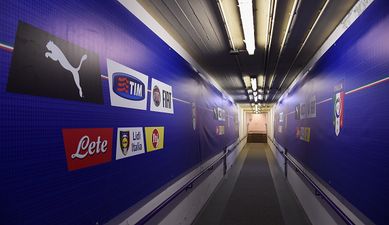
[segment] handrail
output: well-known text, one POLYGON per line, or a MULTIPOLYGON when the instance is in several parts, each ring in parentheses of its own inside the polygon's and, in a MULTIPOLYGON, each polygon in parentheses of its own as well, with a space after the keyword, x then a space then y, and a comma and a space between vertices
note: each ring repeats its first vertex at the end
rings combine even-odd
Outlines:
MULTIPOLYGON (((147 214, 135 224, 139 225, 144 224, 148 221, 156 214, 166 206, 175 198, 185 190, 192 188, 194 182, 200 178, 202 176, 208 171, 212 169, 219 161, 225 158, 228 154, 232 152, 232 149, 234 149, 248 136, 245 136, 229 150, 224 152, 221 156, 214 161, 194 177, 187 182, 180 188, 166 199, 162 202, 155 208, 147 214)), ((226 147, 224 148, 226 149, 230 146, 226 147)))
POLYGON ((350 225, 355 225, 355 223, 341 210, 315 182, 305 173, 301 167, 294 162, 286 153, 279 148, 277 143, 276 143, 268 136, 267 135, 268 138, 273 144, 278 151, 278 152, 284 156, 286 162, 289 162, 295 167, 296 171, 300 173, 308 182, 315 190, 315 194, 322 197, 329 205, 343 220, 345 222, 350 225))

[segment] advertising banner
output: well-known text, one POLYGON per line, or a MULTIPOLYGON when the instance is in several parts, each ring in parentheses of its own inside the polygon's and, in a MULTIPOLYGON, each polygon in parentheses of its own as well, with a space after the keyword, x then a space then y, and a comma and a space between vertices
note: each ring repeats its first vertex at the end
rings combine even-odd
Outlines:
POLYGON ((164 83, 153 78, 151 84, 152 91, 151 89, 151 91, 152 95, 150 103, 150 111, 160 112, 165 113, 174 114, 173 97, 172 88, 171 86, 164 83))
POLYGON ((107 59, 107 64, 109 85, 109 89, 111 104, 113 106, 143 110, 146 110, 147 105, 148 83, 148 76, 141 73, 118 63, 112 60, 107 59))
POLYGON ((113 128, 76 128, 72 129, 68 128, 63 128, 62 131, 68 169, 70 171, 76 170, 104 163, 110 162, 112 158, 112 142, 113 128))
POLYGON ((145 153, 144 140, 143 130, 142 127, 129 127, 125 128, 118 128, 117 131, 116 157, 116 160, 125 158, 145 153))
POLYGON ((73 100, 103 104, 101 77, 98 55, 94 53, 59 38, 23 22, 19 22, 9 75, 7 91, 12 92, 40 96, 73 100))
POLYGON ((146 139, 147 152, 149 152, 162 149, 164 148, 164 127, 145 127, 146 139))

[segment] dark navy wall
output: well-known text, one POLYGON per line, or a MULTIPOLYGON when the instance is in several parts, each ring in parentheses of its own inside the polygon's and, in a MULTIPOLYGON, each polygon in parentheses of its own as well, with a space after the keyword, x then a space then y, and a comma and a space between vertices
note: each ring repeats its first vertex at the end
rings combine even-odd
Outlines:
POLYGON ((116 1, 92 1, 62 0, 21 1, 8 0, 1 1, 0 14, 0 43, 10 46, 14 45, 18 22, 22 21, 97 54, 101 73, 107 75, 107 58, 112 59, 119 63, 149 76, 149 87, 152 77, 172 86, 174 98, 174 114, 169 114, 150 111, 150 92, 147 101, 147 111, 110 106, 110 100, 108 79, 101 79, 104 104, 99 104, 20 94, 7 91, 7 85, 13 53, 11 48, 0 48, 0 181, 0 224, 88 224, 105 223, 146 196, 219 152, 238 138, 238 131, 233 121, 237 113, 235 105, 225 98, 219 91, 193 71, 190 65, 141 22, 116 1), (68 171, 61 128, 113 128, 112 162, 73 171, 68 171), (147 126, 163 126, 165 130, 165 141, 163 149, 115 161, 116 137, 116 127, 145 127, 147 126), (212 111, 217 107, 224 109, 228 118, 224 121, 216 120, 212 111), (216 126, 225 126, 225 133, 217 135, 216 126), (193 129, 193 119, 192 110, 196 114, 196 129, 193 129))
POLYGON ((389 218, 388 212, 389 204, 389 116, 389 50, 389 2, 384 0, 376 0, 323 56, 312 69, 303 81, 298 84, 291 91, 276 107, 274 127, 274 134, 277 141, 292 155, 338 193, 346 200, 377 224, 388 224, 389 218), (333 123, 334 115, 334 96, 338 91, 341 83, 344 91, 344 104, 343 125, 337 137, 333 123), (302 119, 296 118, 295 106, 309 101, 312 96, 316 96, 316 117, 302 119), (297 130, 302 127, 310 129, 309 142, 307 136, 303 137, 297 130), (280 113, 284 114, 284 120, 280 122, 280 113))

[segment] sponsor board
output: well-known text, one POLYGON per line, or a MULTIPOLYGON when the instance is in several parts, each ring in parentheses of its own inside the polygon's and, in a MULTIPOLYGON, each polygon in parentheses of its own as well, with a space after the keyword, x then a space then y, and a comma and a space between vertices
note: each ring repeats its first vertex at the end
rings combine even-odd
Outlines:
POLYGON ((315 118, 316 116, 316 96, 314 95, 310 97, 309 100, 303 103, 301 103, 295 107, 295 118, 296 120, 300 120, 310 118, 315 118))
POLYGON ((224 109, 217 107, 217 116, 218 114, 217 119, 220 121, 225 121, 226 119, 226 111, 224 109))
POLYGON ((219 107, 215 107, 214 109, 213 107, 213 116, 215 120, 224 121, 226 120, 226 111, 223 109, 219 107))
POLYGON ((301 103, 300 106, 300 119, 306 119, 308 116, 308 108, 306 103, 301 103))
POLYGON ((196 119, 197 115, 196 104, 194 103, 192 103, 192 124, 193 130, 196 130, 196 119))
POLYGON ((296 138, 306 142, 310 142, 310 127, 297 127, 296 130, 296 138))
POLYGON ((295 106, 295 118, 296 120, 300 120, 300 104, 299 104, 295 106))
POLYGON ((7 87, 7 91, 11 92, 71 100, 103 104, 102 86, 100 68, 98 55, 94 53, 57 37, 23 22, 19 22, 16 37, 7 87))
POLYGON ((63 128, 62 131, 66 157, 68 170, 71 171, 93 166, 111 161, 112 157, 112 142, 113 128, 63 128))
POLYGON ((213 108, 213 116, 214 120, 218 120, 218 109, 217 108, 213 108))
POLYGON ((125 158, 145 153, 144 141, 143 128, 141 127, 129 127, 125 128, 117 128, 116 160, 125 158))
POLYGON ((147 105, 148 81, 148 76, 141 73, 109 59, 107 59, 108 78, 111 104, 113 106, 143 110, 146 110, 147 105))
POLYGON ((339 136, 340 132, 343 127, 343 123, 344 119, 343 120, 344 114, 344 99, 345 93, 343 89, 343 83, 341 83, 334 88, 335 94, 333 98, 334 105, 333 116, 333 124, 335 128, 335 132, 336 136, 339 136))
POLYGON ((224 135, 225 133, 225 126, 219 125, 220 126, 216 126, 216 134, 219 135, 224 135))
POLYGON ((316 116, 316 96, 311 96, 310 100, 309 101, 308 116, 308 118, 315 118, 316 116))
POLYGON ((157 150, 165 148, 164 147, 164 127, 145 127, 146 141, 147 152, 149 152, 157 150))
POLYGON ((160 81, 153 78, 151 84, 151 91, 152 95, 150 103, 150 111, 166 113, 174 114, 173 98, 172 87, 160 81))
POLYGON ((280 123, 284 122, 284 114, 285 113, 281 112, 279 114, 279 121, 280 123))

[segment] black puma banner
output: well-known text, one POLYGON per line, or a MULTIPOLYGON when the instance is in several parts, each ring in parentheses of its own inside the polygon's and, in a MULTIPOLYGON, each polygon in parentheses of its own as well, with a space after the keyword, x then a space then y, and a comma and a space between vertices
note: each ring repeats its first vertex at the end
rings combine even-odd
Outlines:
POLYGON ((14 49, 8 82, 7 91, 12 92, 51 97, 64 99, 98 103, 103 104, 102 87, 98 55, 54 36, 23 22, 19 22, 14 49))

